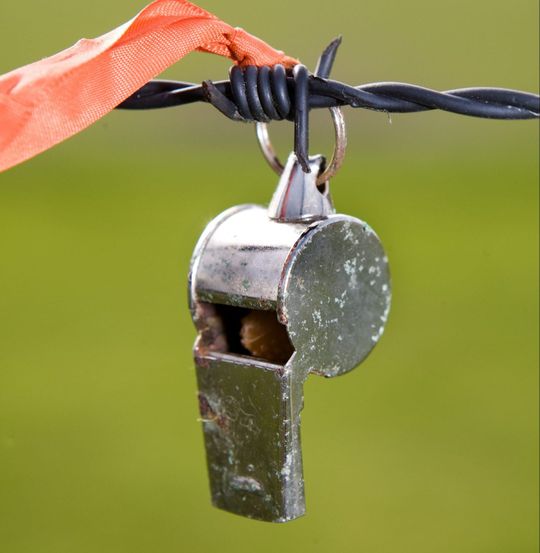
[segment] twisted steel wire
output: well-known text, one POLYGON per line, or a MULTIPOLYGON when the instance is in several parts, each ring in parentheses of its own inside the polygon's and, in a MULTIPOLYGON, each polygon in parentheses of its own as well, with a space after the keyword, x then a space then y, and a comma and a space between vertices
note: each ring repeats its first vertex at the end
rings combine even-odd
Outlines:
MULTIPOLYGON (((456 89, 440 92, 412 84, 393 82, 383 82, 366 84, 355 87, 335 81, 309 75, 309 108, 322 108, 347 105, 354 108, 362 108, 393 113, 411 113, 438 109, 458 114, 495 119, 531 119, 538 118, 540 114, 540 100, 537 95, 509 89, 481 87, 456 89)), ((150 109, 177 106, 201 101, 210 102, 212 98, 207 91, 210 81, 197 85, 190 83, 174 81, 155 80, 150 82, 117 107, 124 109, 150 109)), ((261 100, 271 98, 270 108, 261 117, 252 112, 247 114, 236 109, 230 118, 239 120, 254 121, 276 120, 290 117, 290 111, 286 111, 281 106, 293 105, 294 91, 294 79, 290 76, 286 76, 286 89, 281 85, 278 90, 287 99, 271 96, 268 87, 260 88, 250 88, 261 100), (279 114, 274 114, 273 102, 281 108, 279 114)), ((230 81, 220 81, 211 84, 230 101, 234 102, 230 81)), ((264 75, 279 69, 284 72, 283 65, 270 68, 246 68, 258 70, 264 75)))
POLYGON ((230 72, 230 80, 217 82, 205 81, 201 85, 185 82, 162 80, 151 81, 117 107, 121 109, 152 109, 183 105, 200 101, 208 102, 228 117, 236 121, 253 122, 264 122, 286 119, 295 121, 295 152, 305 170, 309 172, 308 155, 308 114, 311 109, 348 106, 392 113, 414 113, 438 109, 457 114, 491 119, 514 120, 534 119, 540 117, 540 96, 512 89, 481 87, 454 89, 441 92, 411 84, 395 82, 383 82, 352 86, 328 78, 330 73, 342 38, 338 38, 329 45, 320 57, 314 74, 310 74, 305 66, 299 65, 288 71, 281 65, 270 67, 233 67, 230 72))

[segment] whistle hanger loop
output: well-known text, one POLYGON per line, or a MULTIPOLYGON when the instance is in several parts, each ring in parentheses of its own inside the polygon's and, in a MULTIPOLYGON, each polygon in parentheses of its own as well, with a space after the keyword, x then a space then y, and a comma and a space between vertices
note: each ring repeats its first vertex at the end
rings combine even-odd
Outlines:
MULTIPOLYGON (((334 126, 335 136, 335 148, 331 160, 317 178, 316 183, 319 186, 330 180, 339 170, 343 163, 345 156, 347 143, 346 126, 344 116, 340 107, 331 107, 329 108, 334 126)), ((256 125, 256 133, 260 148, 266 160, 272 169, 281 177, 284 170, 284 165, 280 160, 274 148, 270 139, 267 123, 258 122, 256 125)))

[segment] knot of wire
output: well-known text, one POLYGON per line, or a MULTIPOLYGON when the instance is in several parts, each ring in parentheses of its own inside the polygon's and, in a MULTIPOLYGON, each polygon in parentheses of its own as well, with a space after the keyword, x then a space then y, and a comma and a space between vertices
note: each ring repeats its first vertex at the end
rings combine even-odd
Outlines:
POLYGON ((540 97, 534 94, 508 89, 483 87, 455 89, 441 92, 411 84, 394 82, 371 83, 358 86, 351 86, 329 78, 341 40, 341 36, 330 43, 320 57, 313 75, 304 65, 299 64, 287 71, 283 65, 256 67, 231 67, 229 80, 215 82, 208 80, 199 85, 191 83, 165 80, 155 80, 148 83, 117 107, 123 109, 149 109, 176 106, 201 101, 208 102, 229 118, 236 121, 251 122, 267 122, 277 120, 289 120, 295 122, 294 147, 296 156, 304 171, 309 172, 309 113, 311 109, 345 106, 368 109, 390 113, 410 113, 438 109, 458 114, 484 118, 512 120, 540 118, 540 97))

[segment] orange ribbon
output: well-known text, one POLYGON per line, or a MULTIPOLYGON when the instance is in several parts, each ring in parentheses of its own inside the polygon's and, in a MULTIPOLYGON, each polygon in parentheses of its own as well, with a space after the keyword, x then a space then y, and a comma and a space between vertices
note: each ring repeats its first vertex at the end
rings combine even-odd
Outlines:
POLYGON ((225 56, 240 65, 274 65, 278 63, 291 66, 298 62, 241 29, 232 27, 212 14, 184 0, 155 0, 130 21, 106 34, 94 39, 82 39, 73 46, 57 54, 0 76, 0 172, 32 157, 84 129, 106 114, 150 80, 191 51, 198 50, 225 56))

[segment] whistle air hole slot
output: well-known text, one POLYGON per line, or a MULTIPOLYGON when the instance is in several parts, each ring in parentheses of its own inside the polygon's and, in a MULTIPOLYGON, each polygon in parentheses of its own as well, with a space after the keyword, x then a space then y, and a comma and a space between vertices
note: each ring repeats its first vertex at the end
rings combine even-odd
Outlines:
POLYGON ((205 322, 202 334, 203 344, 206 349, 231 354, 258 358, 276 364, 285 365, 294 352, 294 348, 289 339, 286 327, 279 322, 276 311, 270 310, 258 310, 219 304, 204 304, 205 322))

